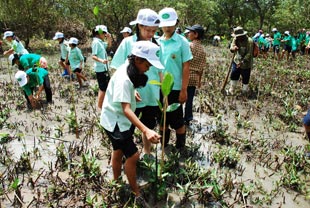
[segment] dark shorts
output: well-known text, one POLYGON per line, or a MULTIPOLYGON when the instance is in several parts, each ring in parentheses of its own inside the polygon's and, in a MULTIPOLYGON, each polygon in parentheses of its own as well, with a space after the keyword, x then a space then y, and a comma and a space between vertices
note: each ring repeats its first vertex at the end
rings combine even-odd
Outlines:
POLYGON ((96 72, 96 74, 98 85, 100 90, 105 92, 107 88, 110 78, 108 72, 96 72))
POLYGON ((275 53, 279 53, 280 51, 280 46, 278 45, 274 45, 273 48, 273 52, 275 53))
POLYGON ((79 74, 82 70, 79 68, 77 68, 73 70, 74 73, 78 72, 79 74))
POLYGON ((284 49, 286 52, 287 50, 289 54, 290 53, 292 49, 292 47, 288 45, 284 45, 284 49))
POLYGON ((310 126, 310 111, 309 109, 306 115, 303 119, 303 124, 307 126, 310 126))
MULTIPOLYGON (((64 60, 61 56, 60 58, 60 61, 65 62, 65 58, 64 60)), ((70 65, 69 59, 67 63, 64 64, 69 65, 70 65)))
POLYGON ((245 69, 237 68, 236 62, 235 64, 233 61, 231 74, 230 76, 231 80, 235 80, 236 81, 240 79, 240 76, 242 76, 242 84, 249 84, 250 76, 251 72, 251 68, 245 69))
MULTIPOLYGON (((184 125, 183 112, 183 108, 181 104, 176 110, 171 112, 167 112, 166 117, 166 123, 167 127, 168 125, 172 126, 170 127, 176 130, 180 128, 184 125)), ((173 103, 179 103, 179 97, 180 91, 178 90, 172 90, 168 97, 168 102, 170 106, 173 103)), ((161 96, 161 103, 163 99, 162 93, 161 96)))
POLYGON ((141 114, 140 120, 144 125, 151 129, 154 129, 159 121, 160 116, 161 112, 158 106, 146 106, 142 108, 137 108, 135 112, 138 118, 141 114))
POLYGON ((128 158, 135 154, 138 150, 134 142, 133 141, 133 136, 132 127, 131 129, 124 132, 120 132, 119 129, 118 125, 116 125, 114 131, 112 132, 110 132, 105 129, 105 131, 107 134, 112 144, 113 149, 114 151, 119 150, 121 150, 125 156, 127 158, 128 158))

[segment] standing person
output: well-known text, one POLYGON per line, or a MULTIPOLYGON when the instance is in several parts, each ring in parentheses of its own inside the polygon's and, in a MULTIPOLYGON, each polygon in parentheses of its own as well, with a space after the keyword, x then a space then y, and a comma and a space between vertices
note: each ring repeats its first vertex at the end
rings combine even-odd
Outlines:
POLYGON ((68 59, 70 63, 70 67, 73 72, 75 73, 79 83, 79 88, 83 87, 83 83, 81 82, 85 81, 85 86, 88 85, 86 77, 82 74, 82 70, 84 66, 84 57, 82 54, 81 50, 77 47, 78 43, 78 39, 73 37, 72 36, 69 40, 68 45, 69 43, 70 48, 68 56, 68 59))
MULTIPOLYGON (((134 43, 143 40, 152 42, 157 44, 154 35, 159 25, 159 18, 158 14, 154 11, 150 9, 140 9, 137 16, 136 20, 129 23, 136 26, 136 33, 132 36, 123 39, 114 56, 111 63, 111 68, 117 68, 126 61, 127 57, 131 52, 134 43)), ((140 115, 141 122, 149 128, 154 129, 160 116, 160 110, 157 102, 160 98, 160 87, 156 85, 149 84, 147 83, 145 87, 137 89, 137 97, 139 101, 137 104, 136 115, 140 115)), ((161 74, 161 70, 153 66, 151 66, 149 70, 145 73, 149 80, 155 80, 160 81, 161 74)), ((151 153, 151 143, 146 139, 146 135, 142 132, 143 149, 145 154, 150 155, 151 153)))
POLYGON ((64 34, 60 32, 56 32, 54 38, 53 36, 53 40, 57 40, 59 44, 60 50, 60 58, 58 62, 58 63, 63 69, 64 70, 62 74, 63 77, 68 76, 70 77, 71 73, 69 65, 70 65, 69 61, 68 60, 68 53, 70 49, 69 46, 68 41, 65 40, 65 38, 64 34))
POLYGON ((184 120, 186 125, 188 125, 191 123, 189 122, 193 120, 193 114, 192 109, 193 105, 193 101, 196 89, 201 87, 201 81, 203 72, 205 69, 207 65, 206 60, 206 54, 205 49, 201 42, 201 41, 204 37, 204 30, 202 26, 198 25, 194 25, 191 27, 186 27, 189 31, 188 35, 188 39, 192 42, 190 42, 190 47, 193 57, 193 58, 190 62, 189 70, 190 70, 188 87, 187 88, 187 95, 188 97, 185 106, 185 111, 184 120))
POLYGON ((280 60, 280 53, 281 37, 281 33, 276 29, 278 28, 273 28, 272 31, 274 33, 273 38, 273 51, 275 60, 277 57, 277 60, 280 60))
MULTIPOLYGON (((180 35, 175 32, 178 21, 178 17, 176 11, 172 8, 164 8, 159 12, 160 22, 159 28, 160 26, 164 34, 160 38, 159 40, 161 52, 160 57, 162 63, 164 64, 165 68, 163 72, 168 72, 172 74, 174 78, 174 84, 170 93, 168 97, 168 104, 178 103, 182 104, 186 102, 187 98, 187 89, 189 81, 189 71, 190 61, 193 57, 189 45, 189 43, 186 38, 180 35)), ((163 132, 163 124, 161 124, 160 131, 161 129, 161 134, 165 134, 165 143, 161 145, 167 146, 170 138, 170 133, 169 126, 176 130, 176 149, 184 149, 186 142, 186 129, 184 124, 183 109, 181 104, 178 109, 172 112, 168 112, 166 115, 166 123, 165 132, 163 132)))
MULTIPOLYGON (((295 37, 296 40, 298 44, 297 48, 299 45, 300 49, 300 54, 303 55, 305 54, 305 50, 306 44, 305 45, 306 39, 306 29, 304 28, 300 30, 297 37, 295 37)), ((296 49, 295 54, 297 50, 298 49, 296 49)))
POLYGON ((5 56, 7 55, 14 54, 14 53, 18 55, 28 54, 29 52, 25 49, 23 45, 19 39, 14 33, 15 32, 9 31, 5 31, 3 39, 4 39, 9 42, 9 43, 11 47, 9 50, 5 51, 4 51, 3 55, 5 56))
POLYGON ((131 28, 127 27, 124 27, 122 31, 119 32, 122 34, 123 38, 124 38, 128 37, 132 35, 132 31, 131 28))
POLYGON ((241 74, 242 78, 242 92, 246 94, 249 90, 249 83, 251 71, 253 63, 253 40, 249 37, 247 36, 247 32, 243 30, 243 28, 239 26, 235 28, 234 29, 234 37, 230 46, 230 51, 234 53, 235 53, 232 65, 231 73, 230 77, 231 81, 230 82, 230 87, 228 91, 229 94, 234 95, 235 91, 235 87, 236 87, 241 74))
POLYGON ((105 94, 109 80, 108 63, 108 58, 106 50, 109 47, 111 47, 111 36, 108 32, 107 27, 104 25, 97 25, 92 31, 93 38, 92 45, 92 58, 94 61, 94 69, 96 73, 97 80, 99 88, 98 94, 98 98, 97 107, 101 110, 105 94), (107 38, 107 42, 105 42, 105 38, 107 38))
POLYGON ((133 130, 132 125, 135 126, 145 134, 147 140, 153 143, 158 143, 160 136, 154 131, 145 126, 134 113, 136 106, 135 90, 136 88, 145 86, 148 79, 146 75, 144 74, 152 65, 162 70, 163 67, 158 58, 159 47, 155 44, 149 41, 139 41, 134 44, 131 54, 126 62, 118 68, 109 82, 102 108, 100 123, 105 130, 112 144, 113 149, 112 156, 112 165, 114 180, 118 180, 121 174, 122 160, 124 155, 126 159, 124 166, 126 175, 130 186, 135 196, 135 198, 142 207, 148 207, 145 203, 140 193, 140 190, 136 180, 136 164, 139 158, 139 152, 133 140, 133 130))
POLYGON ((287 57, 286 55, 287 62, 288 60, 289 62, 289 57, 292 50, 292 38, 289 32, 290 31, 286 31, 284 32, 284 36, 283 40, 280 41, 284 43, 284 47, 282 51, 281 59, 283 59, 286 52, 287 57))
POLYGON ((19 69, 24 71, 35 66, 38 66, 47 70, 48 68, 47 60, 43 57, 41 55, 35 54, 24 54, 20 56, 16 54, 11 54, 9 57, 9 59, 13 66, 15 64, 17 65, 19 69))
POLYGON ((40 95, 44 88, 46 96, 46 102, 47 104, 52 103, 52 92, 48 75, 48 71, 42 68, 37 67, 39 68, 31 68, 29 69, 25 72, 20 70, 15 74, 15 78, 24 91, 27 102, 28 109, 29 108, 35 109, 37 107, 37 103, 40 99, 40 95), (34 91, 37 86, 39 86, 38 91, 34 93, 34 91))

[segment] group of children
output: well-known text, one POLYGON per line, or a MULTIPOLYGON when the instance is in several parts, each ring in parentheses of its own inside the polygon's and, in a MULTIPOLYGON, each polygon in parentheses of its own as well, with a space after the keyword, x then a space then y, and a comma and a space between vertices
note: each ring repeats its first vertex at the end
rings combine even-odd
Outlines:
POLYGON ((286 54, 286 60, 289 60, 290 54, 294 59, 298 50, 299 50, 302 55, 309 53, 310 45, 310 31, 306 31, 306 29, 301 29, 296 35, 292 35, 289 31, 284 31, 283 35, 279 32, 277 28, 272 28, 272 34, 273 32, 272 38, 268 33, 264 35, 263 30, 259 30, 252 38, 259 45, 260 51, 263 55, 264 58, 267 58, 268 51, 272 48, 273 49, 274 57, 278 60, 282 60, 286 54), (282 51, 280 50, 282 45, 282 51))

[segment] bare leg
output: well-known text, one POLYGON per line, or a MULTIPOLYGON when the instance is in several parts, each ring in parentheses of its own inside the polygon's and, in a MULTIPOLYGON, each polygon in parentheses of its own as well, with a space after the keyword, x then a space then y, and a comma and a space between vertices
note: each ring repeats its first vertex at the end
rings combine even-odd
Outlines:
POLYGON ((98 96, 98 107, 101 111, 102 108, 102 105, 104 100, 105 92, 99 89, 98 96))
POLYGON ((121 150, 116 150, 112 152, 112 157, 111 161, 112 165, 113 173, 114 180, 118 180, 121 174, 122 160, 123 154, 121 150))
POLYGON ((128 181, 130 186, 132 190, 135 194, 137 196, 141 195, 140 194, 140 190, 138 185, 136 181, 136 164, 139 158, 139 154, 137 151, 135 154, 130 157, 126 159, 125 166, 125 170, 128 181))

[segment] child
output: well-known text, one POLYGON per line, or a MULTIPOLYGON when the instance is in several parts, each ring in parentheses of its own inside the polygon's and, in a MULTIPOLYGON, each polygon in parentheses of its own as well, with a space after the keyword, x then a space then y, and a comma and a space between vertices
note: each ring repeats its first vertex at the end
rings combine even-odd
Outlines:
POLYGON ((11 47, 9 50, 5 51, 4 51, 3 55, 5 56, 7 55, 14 54, 14 53, 18 55, 28 54, 29 52, 26 50, 21 42, 15 35, 12 31, 5 31, 3 39, 4 39, 8 41, 11 47))
POLYGON ((284 47, 282 51, 282 54, 281 59, 283 59, 286 52, 287 58, 286 56, 287 61, 289 61, 289 57, 292 50, 292 38, 289 32, 290 31, 286 31, 284 32, 284 36, 283 40, 280 41, 284 43, 284 47))
MULTIPOLYGON (((165 68, 163 72, 169 72, 173 75, 174 79, 174 84, 171 92, 168 97, 168 101, 169 105, 173 103, 178 103, 182 104, 186 102, 187 98, 187 90, 189 79, 189 71, 190 61, 193 57, 189 45, 189 43, 186 38, 180 35, 175 32, 178 21, 178 17, 176 11, 172 8, 163 8, 159 13, 160 21, 160 25, 158 26, 162 28, 164 34, 159 40, 161 52, 160 57, 161 62, 164 64, 165 68)), ((164 147, 168 144, 170 135, 170 131, 167 126, 170 125, 176 132, 176 149, 182 149, 185 147, 186 139, 186 129, 184 124, 183 113, 183 109, 181 104, 178 109, 172 112, 167 113, 166 130, 167 131, 163 132, 163 127, 161 123, 161 134, 165 133, 165 140, 164 147)))
POLYGON ((9 56, 9 60, 14 66, 14 64, 18 65, 18 67, 19 69, 24 71, 35 66, 38 66, 47 70, 48 66, 47 61, 45 58, 40 55, 36 54, 25 54, 20 56, 16 54, 12 54, 9 56))
MULTIPOLYGON (((113 149, 112 156, 112 165, 114 180, 118 180, 121 174, 122 160, 123 156, 127 157, 124 165, 125 167, 125 171, 128 181, 138 203, 144 203, 144 199, 141 197, 139 188, 136 179, 136 163, 139 158, 139 152, 133 140, 133 130, 132 125, 136 126, 142 132, 146 135, 147 140, 153 143, 158 143, 160 136, 154 131, 146 127, 137 117, 134 112, 136 107, 135 88, 145 86, 148 79, 146 75, 144 74, 152 65, 162 70, 163 67, 158 58, 159 47, 155 44, 149 41, 139 41, 134 44, 133 49, 127 61, 117 69, 109 82, 102 108, 100 123, 105 130, 112 144, 113 149)), ((141 207, 147 207, 145 204, 141 207)))
POLYGON ((70 67, 75 74, 76 74, 79 84, 79 88, 82 88, 83 86, 82 80, 86 82, 85 85, 86 86, 88 85, 86 77, 81 73, 84 65, 84 57, 82 54, 81 50, 77 47, 78 43, 78 39, 73 37, 71 37, 68 43, 70 48, 68 56, 68 59, 70 63, 70 67))
POLYGON ((128 27, 124 27, 122 31, 119 32, 122 34, 123 38, 124 38, 128 37, 132 35, 132 30, 128 27))
POLYGON ((69 67, 70 63, 68 61, 68 53, 70 49, 68 43, 65 39, 64 34, 60 32, 56 32, 54 38, 53 36, 53 40, 57 40, 59 44, 61 54, 60 59, 58 63, 64 70, 62 74, 63 77, 68 76, 70 77, 71 72, 69 67))
POLYGON ((92 58, 94 61, 94 69, 96 73, 97 80, 99 88, 98 97, 98 101, 97 106, 101 111, 103 101, 104 99, 106 89, 109 81, 108 64, 108 59, 106 49, 107 47, 111 47, 111 36, 108 32, 107 27, 104 25, 98 25, 93 29, 92 33, 93 37, 92 46, 92 58), (108 43, 104 42, 104 41, 107 36, 108 43))
POLYGON ((45 90, 46 96, 46 102, 47 104, 52 103, 52 91, 50 85, 50 81, 48 75, 48 71, 42 68, 37 67, 39 68, 31 68, 29 69, 25 72, 20 70, 15 74, 15 78, 24 91, 27 102, 28 107, 34 109, 37 107, 37 103, 40 99, 40 95, 43 89, 45 90), (33 93, 34 89, 39 85, 38 91, 35 93, 33 93))
MULTIPOLYGON (((111 67, 113 68, 117 68, 126 61, 127 57, 131 53, 134 43, 141 40, 150 41, 156 44, 158 44, 154 37, 154 35, 158 28, 159 24, 159 18, 158 14, 154 11, 150 9, 140 9, 137 15, 137 19, 129 23, 136 26, 136 33, 132 36, 123 39, 114 56, 112 60, 111 67)), ((160 87, 156 85, 146 84, 146 86, 142 88, 137 89, 139 102, 137 104, 136 112, 135 110, 136 115, 140 115, 141 122, 149 128, 153 130, 156 126, 160 116, 160 111, 157 100, 161 99, 160 98, 160 87)), ((160 81, 161 71, 155 67, 152 66, 146 73, 149 80, 155 80, 160 81)), ((143 148, 145 154, 150 156, 151 152, 151 144, 146 138, 144 134, 142 134, 143 148)))

